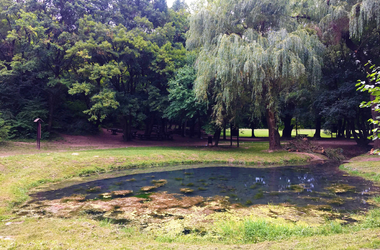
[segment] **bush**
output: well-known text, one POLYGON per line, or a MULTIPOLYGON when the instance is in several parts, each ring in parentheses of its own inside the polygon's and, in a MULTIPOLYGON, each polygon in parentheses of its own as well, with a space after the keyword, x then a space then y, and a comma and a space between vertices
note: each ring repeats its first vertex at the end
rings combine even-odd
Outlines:
MULTIPOLYGON (((4 120, 0 117, 0 142, 6 139, 7 139, 9 130, 9 126, 7 126, 4 120)), ((1 117, 1 112, 0 115, 1 117)))

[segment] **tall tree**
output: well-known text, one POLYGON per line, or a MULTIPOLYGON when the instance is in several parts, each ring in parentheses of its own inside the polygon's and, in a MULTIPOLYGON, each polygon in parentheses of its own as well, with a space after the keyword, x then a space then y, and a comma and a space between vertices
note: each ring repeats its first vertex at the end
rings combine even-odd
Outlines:
POLYGON ((173 3, 172 7, 170 8, 176 12, 183 10, 186 10, 188 7, 185 1, 183 0, 175 0, 173 3))
MULTIPOLYGON (((340 43, 344 44, 351 52, 351 60, 360 66, 362 73, 372 73, 367 63, 370 59, 374 64, 379 64, 380 52, 380 43, 379 39, 380 23, 380 6, 378 0, 349 0, 344 1, 308 0, 296 1, 294 11, 295 17, 318 27, 319 35, 324 43, 328 46, 334 46, 340 43)), ((380 149, 380 140, 375 140, 375 147, 380 149)), ((372 108, 372 116, 373 120, 377 116, 376 112, 372 108)), ((372 95, 369 98, 374 99, 372 95)), ((369 84, 368 78, 366 83, 369 84)))
MULTIPOLYGON (((367 81, 361 81, 357 84, 358 88, 361 92, 366 92, 370 93, 373 98, 368 102, 362 102, 360 107, 368 107, 372 109, 372 114, 375 113, 375 117, 370 119, 370 121, 374 126, 373 133, 372 137, 374 141, 380 140, 380 128, 379 130, 380 122, 380 67, 376 67, 375 65, 370 65, 371 73, 367 76, 370 82, 370 84, 367 83, 367 81)), ((380 154, 379 149, 380 148, 376 148, 377 153, 380 154)))
MULTIPOLYGON (((69 93, 85 95, 90 97, 89 109, 85 111, 93 121, 100 122, 108 115, 117 109, 122 118, 124 130, 124 140, 131 140, 131 130, 134 123, 146 119, 147 134, 151 128, 151 122, 155 121, 157 112, 162 114, 165 108, 167 80, 176 68, 181 66, 181 60, 186 52, 180 44, 172 46, 167 40, 161 47, 154 42, 157 38, 156 33, 147 34, 138 27, 130 30, 120 24, 116 27, 96 22, 90 16, 80 20, 78 40, 75 45, 67 51, 66 58, 74 61, 67 81, 72 81, 69 93)), ((135 22, 142 22, 142 26, 152 25, 148 20, 137 17, 135 22)))
POLYGON ((215 101, 214 116, 217 124, 221 126, 226 115, 236 119, 243 104, 248 101, 254 103, 256 114, 266 113, 269 132, 269 150, 276 150, 281 148, 277 124, 277 116, 279 93, 290 86, 306 82, 314 85, 320 77, 321 61, 320 57, 324 47, 319 41, 315 31, 306 26, 298 25, 297 20, 291 17, 290 2, 285 0, 269 1, 255 1, 240 0, 236 1, 222 0, 211 2, 191 17, 189 36, 187 43, 188 48, 202 47, 196 66, 198 71, 195 87, 198 98, 206 100, 210 86, 213 92, 211 98, 215 101))

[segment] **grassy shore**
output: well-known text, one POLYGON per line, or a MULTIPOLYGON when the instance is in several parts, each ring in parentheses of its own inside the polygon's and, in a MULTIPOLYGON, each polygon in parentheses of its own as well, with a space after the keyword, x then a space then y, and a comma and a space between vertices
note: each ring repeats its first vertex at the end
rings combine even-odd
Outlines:
MULTIPOLYGON (((298 163, 306 162, 310 157, 285 151, 272 153, 267 153, 268 143, 264 142, 244 143, 241 148, 217 148, 197 147, 165 148, 159 147, 129 148, 56 152, 43 152, 38 154, 16 155, 0 158, 0 249, 217 249, 347 249, 380 248, 380 210, 374 209, 367 214, 361 213, 346 215, 356 220, 355 224, 343 225, 335 213, 312 209, 308 210, 300 210, 293 206, 271 205, 254 206, 221 212, 211 215, 203 215, 197 219, 192 215, 185 216, 182 220, 173 220, 156 226, 151 230, 145 230, 129 224, 115 224, 108 220, 95 220, 85 215, 69 218, 43 217, 20 217, 11 213, 13 209, 29 199, 28 194, 32 189, 63 181, 74 180, 79 181, 83 178, 122 169, 134 169, 149 170, 170 168, 174 165, 209 163, 227 163, 253 165, 263 167, 271 167, 277 164, 298 163), (184 234, 183 229, 191 226, 190 233, 184 234)), ((344 167, 348 171, 358 171, 359 162, 367 162, 359 157, 344 167)), ((375 170, 380 175, 380 166, 368 161, 368 168, 361 167, 361 171, 367 168, 370 178, 375 170)))
POLYGON ((340 166, 340 170, 341 169, 353 175, 360 176, 364 178, 372 181, 378 184, 380 184, 380 156, 378 155, 363 155, 351 159, 349 163, 346 163, 340 166))
POLYGON ((28 199, 28 193, 31 188, 39 186, 43 184, 57 182, 75 177, 86 176, 92 174, 97 174, 117 170, 133 168, 148 168, 156 166, 210 163, 225 163, 251 165, 268 165, 294 163, 306 162, 309 158, 308 156, 291 153, 284 151, 272 153, 264 152, 268 147, 268 143, 264 142, 257 142, 253 143, 245 143, 243 147, 238 148, 178 147, 149 147, 78 151, 70 151, 54 153, 46 153, 22 155, 16 155, 0 158, 0 167, 1 171, 0 180, 0 218, 5 216, 9 210, 16 204, 20 204, 28 199))

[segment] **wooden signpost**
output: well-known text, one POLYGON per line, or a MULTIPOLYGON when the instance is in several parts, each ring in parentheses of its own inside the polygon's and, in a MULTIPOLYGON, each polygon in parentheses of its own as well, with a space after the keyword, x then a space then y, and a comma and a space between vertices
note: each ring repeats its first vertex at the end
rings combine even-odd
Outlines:
POLYGON ((41 122, 43 122, 43 120, 39 118, 38 118, 33 121, 36 123, 37 123, 37 149, 40 150, 40 146, 41 132, 41 122))

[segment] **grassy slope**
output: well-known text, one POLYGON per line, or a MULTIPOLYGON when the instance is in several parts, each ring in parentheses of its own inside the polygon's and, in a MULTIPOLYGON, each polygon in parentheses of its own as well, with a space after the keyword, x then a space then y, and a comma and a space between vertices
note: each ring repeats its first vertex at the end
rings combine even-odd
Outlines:
POLYGON ((148 167, 162 165, 167 165, 201 163, 227 163, 250 164, 277 164, 292 163, 306 161, 307 157, 300 155, 289 153, 285 151, 272 153, 262 152, 269 147, 267 142, 260 142, 258 143, 246 143, 243 147, 230 149, 222 148, 192 148, 178 147, 174 148, 166 147, 122 148, 118 149, 96 150, 81 151, 75 152, 71 151, 55 153, 45 153, 25 155, 17 155, 0 158, 0 169, 2 170, 0 176, 0 217, 6 212, 6 208, 12 203, 19 203, 28 199, 27 193, 30 188, 38 186, 45 183, 55 182, 74 177, 120 169, 126 169, 136 167, 148 167))
POLYGON ((360 176, 380 184, 380 156, 378 155, 361 155, 363 156, 356 157, 351 159, 350 163, 344 163, 346 164, 340 166, 340 170, 341 169, 350 173, 350 174, 360 176))
POLYGON ((27 218, 20 224, 13 224, 6 226, 0 224, 0 235, 8 236, 11 240, 0 240, 0 249, 95 249, 347 249, 376 248, 380 247, 380 242, 379 237, 380 229, 372 229, 352 230, 345 233, 338 232, 331 234, 313 236, 309 237, 297 236, 275 241, 266 241, 254 244, 224 244, 220 243, 216 240, 212 241, 201 240, 197 242, 183 243, 182 238, 186 242, 186 236, 179 236, 178 242, 168 243, 157 242, 154 236, 136 231, 135 229, 92 220, 84 218, 72 219, 46 218, 44 219, 27 218))
MULTIPOLYGON (((268 147, 267 143, 251 143, 239 149, 192 148, 136 148, 81 151, 77 152, 71 151, 56 153, 44 153, 32 155, 19 155, 0 158, 0 218, 9 218, 9 202, 21 202, 28 199, 27 193, 30 188, 41 185, 46 182, 54 182, 66 179, 71 179, 76 176, 122 168, 137 166, 148 168, 154 165, 179 164, 206 162, 263 163, 278 163, 302 161, 305 157, 284 152, 270 153, 262 152, 268 147)), ((186 238, 180 237, 177 243, 158 243, 153 235, 142 234, 131 228, 114 225, 104 221, 98 222, 82 217, 77 219, 67 219, 51 218, 37 219, 33 218, 17 219, 21 224, 6 225, 7 221, 0 221, 0 248, 37 249, 161 249, 205 249, 209 248, 228 249, 234 248, 251 249, 345 249, 376 248, 380 247, 379 235, 380 229, 367 229, 349 230, 330 235, 319 235, 308 237, 294 236, 288 239, 280 241, 266 241, 252 245, 248 244, 238 245, 225 245, 212 241, 203 240, 187 242, 186 238), (14 239, 7 240, 7 236, 14 239)), ((368 163, 368 168, 372 171, 380 169, 379 164, 368 163)))

